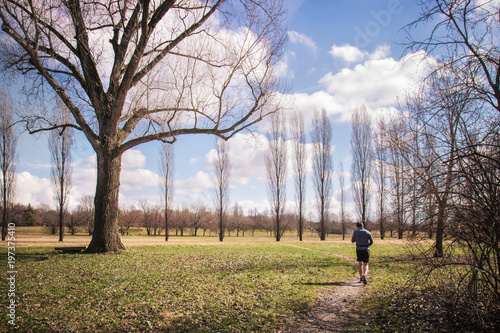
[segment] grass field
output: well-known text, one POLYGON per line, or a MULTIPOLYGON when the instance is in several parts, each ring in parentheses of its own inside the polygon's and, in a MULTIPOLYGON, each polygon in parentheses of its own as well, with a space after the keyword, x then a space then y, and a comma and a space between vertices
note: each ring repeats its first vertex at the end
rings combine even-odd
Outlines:
MULTIPOLYGON (((67 236, 62 244, 53 236, 41 235, 37 230, 16 230, 16 331, 23 332, 143 332, 152 331, 187 332, 272 332, 278 330, 313 303, 323 288, 332 288, 356 275, 358 269, 351 262, 331 255, 288 246, 290 244, 354 257, 354 246, 334 235, 322 243, 316 236, 309 236, 302 242, 290 234, 278 243, 271 237, 227 237, 221 244, 216 237, 173 237, 167 242, 161 237, 127 236, 121 238, 128 249, 117 254, 61 254, 54 251, 55 246, 87 245, 90 240, 89 236, 67 236)), ((365 296, 403 277, 404 272, 398 268, 400 262, 393 260, 401 254, 404 247, 401 241, 394 240, 376 241, 372 249, 372 281, 365 296)), ((1 260, 7 264, 5 243, 1 245, 1 260)), ((0 289, 1 295, 8 295, 8 283, 3 282, 0 289)), ((0 311, 1 319, 7 321, 7 305, 0 311)), ((5 331, 15 327, 2 324, 0 330, 5 331)))

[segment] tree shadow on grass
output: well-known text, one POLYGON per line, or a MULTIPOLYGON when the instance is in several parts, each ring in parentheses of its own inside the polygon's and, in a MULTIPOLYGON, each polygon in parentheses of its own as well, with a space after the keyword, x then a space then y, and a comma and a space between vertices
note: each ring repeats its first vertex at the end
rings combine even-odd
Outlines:
MULTIPOLYGON (((16 255, 15 253, 16 262, 27 262, 31 261, 38 262, 44 261, 49 259, 48 253, 17 253, 16 255)), ((8 255, 8 253, 0 253, 0 260, 3 261, 4 257, 6 262, 8 255)))

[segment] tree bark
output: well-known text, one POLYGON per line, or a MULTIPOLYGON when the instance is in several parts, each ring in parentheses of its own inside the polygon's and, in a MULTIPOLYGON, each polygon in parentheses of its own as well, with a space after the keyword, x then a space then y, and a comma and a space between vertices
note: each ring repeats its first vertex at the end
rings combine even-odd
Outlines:
POLYGON ((119 187, 120 185, 121 161, 121 154, 114 151, 110 153, 102 152, 97 153, 97 180, 95 200, 95 205, 94 230, 92 239, 87 249, 87 253, 110 252, 116 252, 125 248, 119 237, 118 228, 119 187))
POLYGON ((439 210, 437 220, 436 237, 435 246, 434 257, 443 257, 443 245, 444 225, 445 215, 444 210, 445 212, 445 206, 444 204, 440 202, 439 206, 439 210))

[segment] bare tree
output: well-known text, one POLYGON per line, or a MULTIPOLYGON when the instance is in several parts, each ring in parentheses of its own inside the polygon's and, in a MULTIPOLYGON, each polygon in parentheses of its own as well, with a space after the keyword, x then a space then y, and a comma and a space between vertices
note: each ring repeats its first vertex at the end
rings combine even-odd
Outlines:
POLYGON ((2 203, 2 241, 6 239, 9 214, 13 205, 15 179, 16 159, 16 152, 17 138, 13 126, 13 104, 11 98, 3 88, 0 92, 0 145, 0 164, 2 175, 1 193, 2 203))
POLYGON ((304 229, 304 208, 306 184, 306 160, 307 156, 306 149, 306 135, 304 127, 304 122, 302 112, 291 117, 291 131, 293 162, 295 181, 295 191, 298 208, 298 228, 299 240, 302 241, 304 229))
POLYGON ((233 213, 231 217, 233 226, 236 231, 236 236, 239 237, 241 231, 242 232, 244 237, 245 224, 246 220, 241 207, 240 208, 237 202, 236 202, 233 207, 233 213))
POLYGON ((375 178, 376 180, 378 201, 377 210, 378 210, 379 230, 381 239, 384 239, 385 235, 386 211, 387 179, 387 140, 386 136, 387 132, 385 121, 383 119, 379 119, 376 124, 377 128, 374 138, 374 148, 376 163, 376 171, 377 175, 375 178))
POLYGON ((39 212, 42 223, 44 227, 48 228, 51 235, 55 235, 57 231, 58 217, 58 213, 54 210, 52 210, 46 207, 45 207, 39 210, 39 212))
POLYGON ((472 120, 473 109, 477 106, 472 97, 472 91, 463 89, 460 85, 462 77, 456 77, 455 73, 442 68, 430 75, 423 90, 418 92, 413 96, 409 96, 406 100, 405 110, 416 119, 412 131, 412 136, 419 136, 424 143, 427 150, 427 156, 422 156, 417 152, 418 144, 403 144, 402 153, 426 192, 432 195, 437 207, 436 218, 436 232, 435 257, 443 257, 443 238, 449 213, 449 208, 454 186, 456 186, 456 169, 457 158, 461 144, 459 136, 460 126, 464 126, 463 119, 472 120))
POLYGON ((405 198, 405 177, 406 163, 401 153, 405 138, 405 117, 400 112, 400 114, 393 116, 389 121, 387 129, 387 138, 389 143, 388 158, 392 182, 392 191, 393 219, 397 229, 399 239, 403 238, 406 223, 404 206, 405 198))
POLYGON ((79 225, 78 222, 80 222, 76 220, 75 214, 71 214, 67 212, 66 215, 69 215, 65 218, 69 218, 69 223, 67 224, 68 228, 69 231, 71 235, 75 235, 78 229, 79 225))
MULTIPOLYGON (((460 132, 465 138, 465 143, 460 153, 461 157, 458 161, 458 168, 459 180, 454 192, 458 198, 453 208, 452 220, 458 226, 450 231, 450 235, 459 248, 460 253, 467 254, 464 262, 458 262, 459 265, 466 265, 462 275, 468 287, 464 294, 459 296, 465 300, 466 306, 472 309, 476 320, 483 321, 495 312, 495 304, 500 303, 500 227, 499 223, 500 209, 500 149, 500 134, 497 129, 486 126, 478 130, 484 133, 479 136, 477 130, 469 126, 460 126, 460 132)), ((450 263, 445 261, 443 267, 450 263)))
POLYGON ((140 203, 142 214, 142 226, 146 228, 146 232, 149 237, 152 233, 154 222, 155 214, 153 205, 148 201, 144 200, 140 202, 140 203))
POLYGON ((408 26, 410 34, 421 36, 420 32, 413 34, 422 23, 429 25, 429 35, 420 40, 410 39, 409 50, 423 49, 440 55, 439 66, 426 82, 427 86, 421 97, 418 110, 424 126, 417 131, 425 140, 425 155, 421 158, 420 177, 425 182, 424 193, 428 202, 427 215, 436 228, 436 244, 432 254, 435 258, 429 260, 423 279, 428 279, 433 272, 443 276, 457 272, 454 280, 459 282, 445 295, 447 304, 453 304, 457 319, 467 315, 467 325, 477 331, 488 330, 486 324, 495 325, 491 318, 498 318, 500 257, 499 245, 500 231, 498 220, 499 212, 499 172, 500 168, 498 118, 500 107, 500 78, 499 1, 439 0, 421 0, 422 13, 418 20, 408 26), (450 242, 443 242, 445 234, 450 242), (447 243, 454 246, 445 247, 447 243))
POLYGON ((409 41, 407 45, 409 51, 415 51, 423 49, 429 53, 435 52, 440 54, 440 67, 452 67, 452 71, 458 77, 457 84, 461 87, 465 88, 477 98, 481 99, 500 112, 500 64, 499 60, 500 50, 500 44, 497 37, 499 33, 499 26, 498 17, 499 7, 496 1, 444 0, 419 0, 422 10, 419 18, 406 26, 408 33, 409 41), (430 34, 420 40, 414 37, 423 35, 421 33, 413 34, 421 26, 426 24, 431 25, 430 34))
POLYGON ((314 146, 313 155, 313 183, 316 193, 318 209, 318 213, 320 220, 320 240, 326 240, 328 217, 331 197, 333 189, 333 164, 331 154, 332 127, 324 109, 319 113, 314 111, 313 128, 311 138, 314 146))
POLYGON ((348 218, 345 206, 345 177, 343 163, 339 161, 338 177, 339 175, 340 197, 340 221, 342 236, 342 238, 344 241, 347 228, 347 224, 348 218))
POLYGON ((172 210, 173 192, 174 179, 175 167, 175 153, 173 144, 163 143, 161 147, 160 153, 161 159, 160 165, 161 179, 162 185, 160 189, 163 197, 164 203, 164 210, 165 232, 165 241, 168 241, 169 233, 169 218, 172 210))
POLYGON ((151 222, 152 232, 153 236, 160 235, 163 228, 163 224, 164 220, 162 218, 162 210, 161 206, 156 203, 152 205, 151 210, 151 218, 152 224, 151 222))
POLYGON ((2 38, 4 67, 29 76, 36 85, 40 78, 49 85, 69 109, 74 119, 74 123, 52 123, 33 110, 26 119, 28 128, 31 133, 58 128, 72 127, 82 132, 97 154, 97 184, 95 196, 95 228, 87 252, 101 252, 116 251, 124 248, 119 237, 117 224, 121 161, 124 152, 141 144, 157 140, 173 142, 180 135, 203 133, 228 138, 282 108, 277 92, 280 88, 279 76, 275 68, 282 55, 286 35, 283 27, 284 9, 280 0, 207 1, 194 5, 189 1, 177 0, 149 1, 40 1, 28 3, 20 0, 0 2, 0 16, 3 30, 9 38, 2 38))
MULTIPOLYGON (((64 225, 64 218, 67 210, 68 198, 71 188, 72 178, 72 167, 71 169, 72 156, 71 152, 73 141, 72 127, 61 127, 63 128, 51 130, 49 138, 49 148, 51 155, 52 165, 51 176, 54 188, 54 192, 59 216, 59 241, 63 241, 64 225)), ((70 116, 69 112, 62 103, 57 102, 56 117, 55 123, 70 123, 70 116)))
POLYGON ((355 109, 351 119, 352 133, 351 141, 352 163, 351 169, 352 171, 352 181, 353 197, 361 223, 366 223, 368 218, 370 198, 372 194, 370 186, 371 175, 371 163, 373 159, 373 151, 372 144, 373 136, 370 116, 367 111, 365 105, 355 109))
POLYGON ((188 222, 190 218, 190 212, 188 208, 183 206, 184 207, 181 207, 176 210, 174 215, 175 217, 174 221, 174 225, 176 229, 176 236, 180 234, 180 236, 184 236, 184 231, 188 226, 188 222))
POLYGON ((189 216, 189 226, 191 229, 191 235, 193 236, 197 236, 198 232, 198 231, 205 223, 208 219, 209 212, 205 206, 201 203, 200 202, 192 204, 189 216))
POLYGON ((132 227, 137 226, 137 222, 141 220, 142 212, 133 207, 129 209, 122 209, 121 212, 121 217, 122 235, 127 234, 128 236, 129 231, 132 227))
POLYGON ((94 227, 94 197, 91 195, 86 195, 81 198, 80 203, 77 209, 83 214, 85 221, 86 228, 90 236, 91 235, 92 235, 94 227))
POLYGON ((270 130, 267 134, 269 144, 266 155, 264 156, 266 165, 269 195, 271 209, 274 220, 274 232, 276 241, 280 241, 284 231, 281 224, 285 208, 286 197, 287 165, 286 121, 284 116, 280 113, 271 114, 270 130))
POLYGON ((231 170, 231 166, 229 156, 229 146, 228 142, 220 139, 217 139, 215 143, 215 157, 213 160, 213 165, 215 176, 215 192, 216 212, 218 216, 219 228, 219 240, 222 242, 224 238, 224 234, 226 226, 226 221, 227 209, 229 202, 229 186, 231 170))

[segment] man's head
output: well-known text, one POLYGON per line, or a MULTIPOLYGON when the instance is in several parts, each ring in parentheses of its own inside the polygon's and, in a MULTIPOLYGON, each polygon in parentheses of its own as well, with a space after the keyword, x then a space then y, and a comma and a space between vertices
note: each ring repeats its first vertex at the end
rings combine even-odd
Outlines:
POLYGON ((363 226, 364 225, 360 222, 357 222, 356 224, 357 228, 362 228, 363 226))

